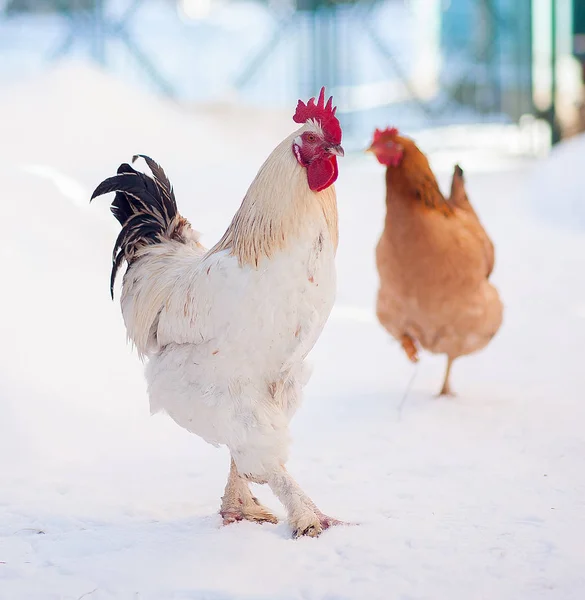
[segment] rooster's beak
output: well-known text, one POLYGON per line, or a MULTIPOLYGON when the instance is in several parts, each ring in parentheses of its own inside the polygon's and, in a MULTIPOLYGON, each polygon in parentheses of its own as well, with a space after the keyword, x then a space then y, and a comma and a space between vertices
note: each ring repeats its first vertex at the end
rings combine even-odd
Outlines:
POLYGON ((374 146, 373 144, 368 147, 368 148, 364 150, 364 153, 374 153, 374 146))
POLYGON ((327 150, 332 154, 340 157, 344 157, 344 150, 341 145, 334 145, 336 146, 332 146, 327 150))

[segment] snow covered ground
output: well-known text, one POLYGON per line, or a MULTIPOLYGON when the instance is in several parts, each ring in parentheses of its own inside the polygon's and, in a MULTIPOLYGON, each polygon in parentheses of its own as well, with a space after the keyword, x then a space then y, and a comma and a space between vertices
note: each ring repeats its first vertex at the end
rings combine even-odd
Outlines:
POLYGON ((585 135, 580 135, 569 139, 558 145, 551 154, 550 159, 537 172, 531 182, 531 192, 536 200, 537 214, 542 218, 559 226, 569 228, 576 231, 585 231, 585 191, 583 183, 583 159, 585 155, 585 135))
MULTIPOLYGON (((110 301, 108 287, 111 248, 118 229, 104 202, 87 205, 93 186, 136 152, 148 153, 161 162, 173 180, 182 211, 211 243, 223 232, 262 159, 293 126, 290 116, 220 108, 186 116, 172 105, 144 96, 85 68, 72 67, 0 92, 0 188, 3 223, 0 248, 2 270, 0 376, 0 600, 188 600, 581 600, 585 595, 585 418, 583 352, 585 333, 585 237, 541 218, 545 206, 552 215, 570 208, 544 187, 534 195, 535 174, 543 174, 551 162, 499 162, 482 155, 432 156, 445 186, 456 158, 466 170, 471 196, 497 245, 495 280, 506 303, 505 327, 485 352, 456 362, 453 382, 459 397, 436 400, 444 361, 427 355, 415 370, 374 320, 373 305, 377 282, 372 253, 382 224, 384 188, 382 168, 370 157, 352 155, 342 160, 338 189, 341 223, 338 306, 312 356, 316 368, 303 405, 293 423, 294 444, 289 469, 325 512, 358 525, 329 529, 321 538, 292 540, 286 524, 257 526, 246 522, 222 529, 217 511, 228 469, 228 455, 181 430, 165 416, 150 417, 140 363, 126 345, 118 304, 110 301)), ((565 172, 576 193, 583 190, 583 173, 574 168, 565 172)), ((260 498, 282 516, 284 511, 265 488, 256 488, 260 498)))

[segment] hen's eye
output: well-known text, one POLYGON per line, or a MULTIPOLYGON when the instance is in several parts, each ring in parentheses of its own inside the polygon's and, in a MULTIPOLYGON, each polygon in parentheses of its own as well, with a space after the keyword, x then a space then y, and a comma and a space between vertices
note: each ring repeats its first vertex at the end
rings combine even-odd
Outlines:
POLYGON ((314 143, 316 140, 316 136, 312 134, 308 134, 307 137, 307 141, 311 143, 314 143))

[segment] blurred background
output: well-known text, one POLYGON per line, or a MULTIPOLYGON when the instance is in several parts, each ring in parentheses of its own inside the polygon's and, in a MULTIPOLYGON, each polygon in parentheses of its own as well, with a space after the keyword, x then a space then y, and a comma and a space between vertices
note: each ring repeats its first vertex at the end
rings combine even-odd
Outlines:
MULTIPOLYGON (((348 148, 363 147, 375 126, 392 124, 411 133, 441 131, 440 144, 496 146, 500 151, 526 155, 541 155, 560 139, 584 130, 583 88, 585 73, 585 4, 584 0, 227 0, 0 0, 0 95, 11 83, 73 60, 94 65, 130 85, 150 90, 188 109, 223 104, 290 109, 297 98, 315 94, 324 83, 337 101, 348 148)), ((424 147, 431 149, 437 136, 429 135, 424 147)))

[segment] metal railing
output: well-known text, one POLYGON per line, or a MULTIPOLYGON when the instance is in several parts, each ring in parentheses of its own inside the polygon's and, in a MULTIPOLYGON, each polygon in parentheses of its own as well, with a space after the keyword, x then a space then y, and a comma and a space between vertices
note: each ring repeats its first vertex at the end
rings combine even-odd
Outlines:
POLYGON ((122 77, 127 77, 183 102, 213 101, 234 90, 244 102, 283 105, 312 93, 324 85, 335 92, 345 130, 357 140, 369 134, 373 126, 389 122, 410 129, 466 123, 518 123, 522 115, 532 113, 531 0, 395 0, 334 3, 323 0, 297 0, 296 6, 282 2, 248 5, 249 27, 228 28, 230 11, 244 15, 243 3, 219 4, 215 16, 212 0, 109 0, 5 0, 0 33, 10 31, 9 42, 0 43, 0 83, 2 79, 3 53, 9 52, 16 62, 20 48, 37 39, 37 69, 68 56, 85 56, 122 77), (200 8, 198 16, 211 7, 210 18, 188 21, 180 17, 181 3, 200 8))

